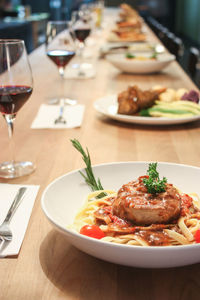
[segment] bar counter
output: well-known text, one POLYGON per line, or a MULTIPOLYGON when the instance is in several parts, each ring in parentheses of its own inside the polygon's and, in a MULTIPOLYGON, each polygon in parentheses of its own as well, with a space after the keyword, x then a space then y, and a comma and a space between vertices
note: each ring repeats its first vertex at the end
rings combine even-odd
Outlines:
MULTIPOLYGON (((159 126, 130 124, 115 121, 102 116, 95 111, 93 104, 95 100, 106 95, 116 94, 124 90, 130 85, 135 84, 144 89, 159 85, 175 88, 197 89, 178 63, 174 62, 159 74, 145 75, 132 75, 122 73, 104 59, 98 59, 96 63, 97 73, 95 78, 84 80, 65 79, 65 93, 69 98, 76 99, 80 103, 85 105, 85 113, 81 128, 56 130, 44 129, 35 130, 30 128, 32 122, 35 117, 40 105, 59 93, 59 77, 55 65, 45 56, 45 49, 42 45, 29 56, 33 73, 34 83, 33 94, 21 111, 17 115, 15 127, 15 156, 17 160, 32 160, 36 165, 36 171, 31 175, 13 180, 1 180, 2 183, 25 184, 32 184, 41 185, 32 213, 26 233, 19 255, 13 258, 5 258, 0 260, 0 299, 5 300, 33 300, 37 299, 44 300, 78 299, 93 300, 107 299, 114 300, 136 299, 138 300, 199 299, 200 289, 200 264, 177 268, 165 269, 144 269, 122 266, 99 260, 80 251, 71 245, 62 233, 55 230, 43 214, 40 202, 41 196, 46 186, 56 178, 73 170, 84 167, 80 154, 72 147, 70 139, 77 138, 84 147, 88 147, 93 164, 99 164, 109 162, 132 161, 157 161, 187 164, 200 167, 200 121, 193 122, 181 125, 159 126)), ((1 161, 9 160, 7 128, 5 122, 2 117, 0 129, 1 141, 1 161)), ((149 29, 149 35, 156 41, 157 39, 149 29)))

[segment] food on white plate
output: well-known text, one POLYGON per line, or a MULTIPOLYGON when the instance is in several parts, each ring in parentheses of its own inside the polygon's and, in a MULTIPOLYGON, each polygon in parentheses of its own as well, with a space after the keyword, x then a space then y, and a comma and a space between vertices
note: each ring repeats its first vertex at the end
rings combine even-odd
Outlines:
POLYGON ((121 4, 120 6, 121 10, 120 15, 120 20, 116 23, 116 27, 112 30, 112 34, 114 34, 116 39, 118 39, 122 41, 143 41, 146 39, 146 35, 142 32, 142 20, 138 13, 130 6, 126 4, 121 4))
POLYGON ((181 96, 181 100, 186 100, 191 101, 197 103, 199 103, 199 93, 198 93, 194 90, 192 90, 188 92, 187 91, 181 96))
POLYGON ((188 90, 184 88, 181 88, 177 90, 171 88, 167 88, 166 91, 159 95, 159 100, 162 101, 167 102, 171 102, 175 101, 180 100, 183 95, 188 92, 188 90))
POLYGON ((125 3, 122 3, 120 6, 120 11, 119 15, 120 19, 117 23, 118 27, 120 28, 129 27, 135 27, 137 28, 142 26, 142 19, 136 10, 129 5, 125 3))
POLYGON ((139 18, 137 19, 133 19, 129 21, 121 21, 117 22, 117 24, 118 28, 122 30, 122 32, 124 28, 126 30, 127 28, 134 29, 138 28, 141 29, 141 25, 142 25, 140 20, 139 18))
POLYGON ((116 41, 131 42, 131 41, 136 42, 141 42, 146 40, 146 35, 144 33, 133 30, 128 30, 124 31, 124 30, 122 31, 118 29, 113 29, 112 32, 113 36, 113 40, 115 37, 116 41))
POLYGON ((169 102, 169 103, 161 101, 155 101, 155 104, 151 107, 147 109, 141 110, 140 113, 141 116, 158 117, 176 118, 189 117, 197 115, 200 115, 200 105, 196 103, 190 101, 178 100, 180 101, 169 102))
POLYGON ((128 183, 126 183, 116 192, 108 190, 101 190, 102 186, 99 178, 97 182, 93 173, 88 149, 86 154, 80 144, 77 140, 71 140, 76 149, 80 151, 86 164, 85 174, 81 173, 88 185, 95 191, 89 194, 84 205, 77 214, 73 223, 70 228, 84 235, 104 241, 130 245, 145 246, 173 246, 200 243, 200 202, 199 198, 195 193, 188 195, 179 190, 172 183, 168 183, 164 176, 161 180, 157 168, 157 163, 150 163, 147 171, 147 175, 142 175, 138 178, 128 183))
POLYGON ((148 55, 139 55, 129 52, 128 51, 125 55, 126 58, 132 60, 138 60, 142 61, 151 60, 156 60, 157 58, 157 54, 156 52, 152 52, 152 54, 148 55))
POLYGON ((189 117, 197 115, 200 115, 199 94, 199 93, 193 90, 189 91, 186 90, 182 88, 174 92, 170 89, 167 89, 164 93, 159 95, 159 99, 162 101, 156 100, 154 105, 152 107, 140 111, 140 115, 143 116, 157 117, 178 118, 189 117))
POLYGON ((121 92, 118 96, 118 112, 119 114, 123 114, 130 115, 138 113, 140 110, 145 109, 152 106, 155 102, 156 99, 158 99, 159 94, 166 90, 164 89, 166 88, 162 88, 158 90, 150 90, 142 91, 137 85, 129 87, 126 91, 121 92))
POLYGON ((179 118, 188 117, 196 115, 200 115, 200 105, 198 104, 199 100, 199 93, 193 90, 190 91, 184 88, 181 88, 177 90, 169 88, 159 87, 154 87, 150 90, 143 91, 136 86, 130 86, 127 90, 122 92, 118 94, 118 114, 133 115, 138 115, 148 117, 156 117, 179 118))
POLYGON ((165 49, 162 44, 150 43, 147 42, 143 43, 134 43, 127 45, 127 52, 131 52, 129 53, 136 52, 156 52, 157 54, 162 53, 166 50, 165 49))
MULTIPOLYGON (((158 192, 152 193, 154 192, 149 193, 147 188, 145 184, 145 180, 149 180, 149 176, 141 176, 136 180, 134 180, 128 183, 123 185, 119 190, 112 204, 112 210, 113 214, 124 220, 132 221, 136 225, 148 225, 155 224, 168 223, 172 221, 177 218, 180 214, 181 206, 181 198, 177 190, 173 185, 169 184, 164 181, 163 186, 158 192)), ((150 165, 150 172, 155 171, 156 173, 156 168, 153 169, 153 165, 150 165)))
MULTIPOLYGON (((183 101, 182 96, 186 93, 188 93, 188 90, 184 88, 180 88, 176 90, 175 91, 175 100, 181 100, 182 99, 183 101)), ((188 98, 187 100, 189 100, 188 98)))
POLYGON ((120 43, 116 45, 110 44, 106 44, 100 49, 101 55, 105 55, 105 54, 121 52, 122 52, 123 54, 126 49, 127 51, 126 55, 131 54, 132 56, 136 54, 134 53, 142 54, 140 55, 145 56, 141 53, 145 53, 147 55, 151 56, 155 53, 157 54, 162 53, 166 50, 164 48, 162 45, 153 43, 136 43, 126 44, 120 43))

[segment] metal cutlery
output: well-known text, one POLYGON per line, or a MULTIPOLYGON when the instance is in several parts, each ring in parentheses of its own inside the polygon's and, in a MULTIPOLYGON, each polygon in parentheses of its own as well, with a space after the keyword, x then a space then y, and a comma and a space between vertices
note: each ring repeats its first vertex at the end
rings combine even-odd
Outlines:
POLYGON ((60 107, 59 116, 55 119, 54 124, 66 124, 67 122, 63 116, 64 114, 64 106, 65 104, 64 99, 61 99, 60 102, 60 107))
POLYGON ((13 236, 12 233, 12 232, 9 226, 11 220, 18 207, 21 202, 25 192, 27 189, 28 188, 23 187, 19 189, 16 195, 8 212, 3 222, 0 226, 0 239, 3 241, 11 241, 13 236))

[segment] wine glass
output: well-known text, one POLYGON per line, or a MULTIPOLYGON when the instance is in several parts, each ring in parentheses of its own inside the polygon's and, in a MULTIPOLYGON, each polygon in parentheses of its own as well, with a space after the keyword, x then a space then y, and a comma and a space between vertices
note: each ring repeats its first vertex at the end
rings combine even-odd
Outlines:
MULTIPOLYGON (((46 38, 46 54, 57 67, 61 78, 61 91, 63 87, 64 72, 66 66, 69 62, 75 55, 75 43, 74 45, 71 23, 67 21, 49 21, 47 25, 46 38)), ((50 100, 50 104, 59 104, 61 99, 65 99, 62 94, 58 99, 54 99, 50 100)), ((75 104, 76 100, 66 98, 65 101, 66 104, 75 104)))
POLYGON ((89 10, 87 9, 82 9, 78 11, 74 11, 72 14, 72 18, 73 30, 76 40, 77 39, 79 58, 80 56, 80 63, 78 66, 78 76, 86 76, 86 74, 83 68, 83 57, 85 46, 86 39, 87 39, 91 32, 92 28, 92 17, 89 10))
POLYGON ((8 162, 4 162, 0 164, 0 178, 14 178, 29 174, 34 171, 35 168, 32 162, 26 161, 22 162, 18 162, 14 160, 14 154, 13 133, 14 123, 17 113, 26 102, 32 94, 33 86, 32 74, 23 40, 6 40, 0 39, 0 107, 0 111, 6 122, 7 123, 10 143, 10 147, 12 151, 12 160, 8 162))
POLYGON ((102 25, 103 14, 104 8, 104 0, 98 0, 94 2, 93 7, 93 11, 95 14, 95 24, 96 28, 101 29, 102 25))

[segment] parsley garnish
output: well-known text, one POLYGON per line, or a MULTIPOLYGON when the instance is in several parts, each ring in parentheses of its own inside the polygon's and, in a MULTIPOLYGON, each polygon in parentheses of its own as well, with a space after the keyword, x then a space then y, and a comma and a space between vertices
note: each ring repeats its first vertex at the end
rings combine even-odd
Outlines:
POLYGON ((159 193, 161 193, 165 191, 166 189, 166 184, 167 180, 164 176, 162 180, 160 180, 159 175, 156 168, 157 168, 157 163, 151 163, 149 164, 149 168, 147 172, 147 173, 149 176, 149 178, 145 178, 144 177, 143 182, 147 189, 148 193, 154 194, 159 193))
MULTIPOLYGON (((92 190, 93 191, 101 190, 105 189, 103 188, 99 178, 96 181, 92 168, 91 161, 88 149, 86 147, 86 153, 84 150, 81 145, 79 141, 75 139, 74 139, 72 140, 71 141, 73 146, 82 154, 82 158, 86 165, 85 172, 86 174, 80 171, 79 172, 84 178, 86 183, 89 185, 92 190)), ((101 192, 97 197, 97 198, 101 198, 107 195, 108 194, 101 192)))
POLYGON ((128 52, 126 54, 126 58, 131 59, 136 57, 136 56, 128 52))
POLYGON ((157 59, 158 52, 157 54, 156 50, 155 53, 154 51, 150 58, 153 59, 157 59))

